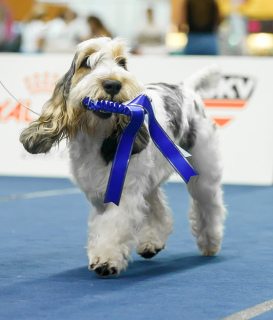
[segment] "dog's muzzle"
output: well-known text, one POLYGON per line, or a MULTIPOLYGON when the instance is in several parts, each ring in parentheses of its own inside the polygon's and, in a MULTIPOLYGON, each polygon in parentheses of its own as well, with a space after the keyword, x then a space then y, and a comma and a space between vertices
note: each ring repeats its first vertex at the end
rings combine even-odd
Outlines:
POLYGON ((92 112, 97 116, 102 119, 107 119, 111 117, 112 115, 112 113, 110 112, 99 110, 94 111, 92 112))
MULTIPOLYGON (((101 110, 92 110, 93 113, 97 116, 102 119, 108 119, 112 116, 112 112, 101 110)), ((87 110, 89 110, 85 104, 83 102, 82 104, 83 108, 87 110)))
MULTIPOLYGON (((110 80, 104 80, 102 83, 103 88, 105 92, 111 96, 111 100, 113 101, 114 96, 120 92, 122 85, 122 84, 120 81, 116 80, 108 79, 110 80)), ((112 112, 110 112, 102 110, 94 110, 93 113, 97 116, 102 119, 107 119, 111 117, 112 116, 112 112)), ((83 103, 83 106, 86 110, 86 107, 83 103)))

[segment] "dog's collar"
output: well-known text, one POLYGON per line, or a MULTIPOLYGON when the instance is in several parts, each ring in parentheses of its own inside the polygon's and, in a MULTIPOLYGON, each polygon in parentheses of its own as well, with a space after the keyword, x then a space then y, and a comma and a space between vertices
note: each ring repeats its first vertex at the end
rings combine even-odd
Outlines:
POLYGON ((135 138, 144 121, 145 114, 148 114, 148 124, 150 135, 154 143, 164 156, 187 184, 192 176, 198 175, 197 171, 190 164, 185 157, 190 155, 186 151, 174 144, 174 143, 156 120, 150 98, 145 95, 140 95, 126 105, 115 102, 102 100, 96 102, 88 97, 85 97, 82 102, 89 110, 102 110, 110 112, 124 114, 130 116, 130 120, 128 123, 121 136, 113 162, 111 171, 105 196, 104 203, 114 202, 117 206, 119 204, 125 178, 135 138))

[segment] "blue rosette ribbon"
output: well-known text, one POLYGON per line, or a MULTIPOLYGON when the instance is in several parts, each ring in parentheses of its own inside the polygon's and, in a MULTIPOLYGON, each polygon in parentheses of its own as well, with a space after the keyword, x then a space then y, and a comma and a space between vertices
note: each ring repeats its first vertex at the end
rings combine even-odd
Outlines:
POLYGON ((148 116, 148 126, 150 135, 156 146, 185 182, 188 183, 191 177, 198 175, 197 171, 194 169, 184 156, 180 150, 171 139, 156 120, 150 99, 145 95, 139 95, 139 96, 126 105, 120 104, 114 102, 102 100, 95 102, 88 97, 84 98, 83 103, 88 110, 101 110, 116 113, 124 114, 131 117, 121 136, 112 165, 111 171, 105 196, 104 203, 112 202, 117 205, 119 204, 126 175, 136 135, 143 123, 146 113, 148 116))

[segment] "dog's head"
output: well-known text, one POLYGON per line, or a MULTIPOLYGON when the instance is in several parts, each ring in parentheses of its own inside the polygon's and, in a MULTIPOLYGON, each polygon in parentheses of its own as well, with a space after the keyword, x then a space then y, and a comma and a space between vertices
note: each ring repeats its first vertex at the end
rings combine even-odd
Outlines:
POLYGON ((51 98, 44 106, 40 118, 32 122, 29 127, 22 132, 20 139, 27 151, 31 153, 43 153, 49 151, 53 144, 57 143, 64 138, 72 139, 80 129, 90 135, 94 134, 99 131, 107 137, 114 131, 118 131, 122 129, 127 121, 127 116, 97 111, 85 110, 82 102, 83 98, 87 96, 94 100, 109 100, 121 103, 131 100, 141 93, 144 89, 142 84, 127 70, 127 62, 129 51, 124 41, 118 38, 114 39, 104 37, 85 41, 77 46, 75 55, 71 66, 69 70, 58 82, 51 98))

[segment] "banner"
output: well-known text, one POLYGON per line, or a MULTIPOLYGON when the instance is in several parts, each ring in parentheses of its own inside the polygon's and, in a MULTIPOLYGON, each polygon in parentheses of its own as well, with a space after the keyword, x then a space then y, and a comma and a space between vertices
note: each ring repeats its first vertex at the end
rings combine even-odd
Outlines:
MULTIPOLYGON (((233 184, 271 185, 273 176, 273 128, 272 124, 273 114, 273 92, 271 88, 273 81, 273 66, 270 59, 266 58, 240 57, 221 57, 149 56, 132 56, 129 61, 129 69, 143 83, 165 82, 175 84, 179 83, 202 68, 211 64, 218 64, 222 70, 222 77, 217 88, 215 96, 210 99, 204 100, 207 114, 218 127, 224 169, 223 182, 233 184)), ((1 150, 0 169, 0 175, 12 175, 58 177, 70 177, 69 168, 69 157, 65 140, 58 148, 54 148, 47 154, 32 155, 27 153, 19 141, 20 134, 30 121, 37 117, 14 100, 4 89, 0 87, 0 146, 1 150)), ((69 69, 73 56, 69 54, 30 55, 16 54, 0 54, 0 79, 15 97, 39 114, 44 103, 50 98, 57 79, 69 69)), ((173 175, 172 180, 178 181, 182 180, 173 175)))

